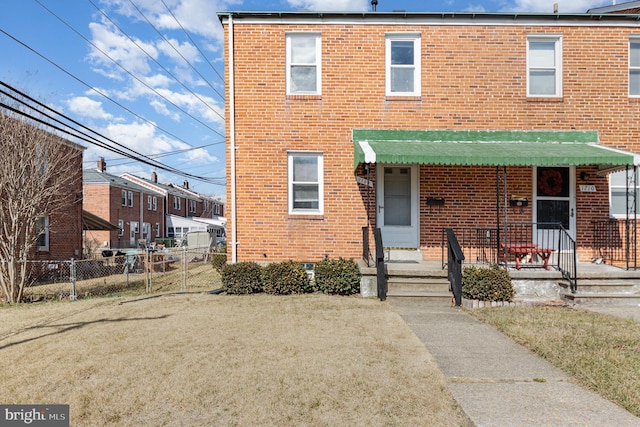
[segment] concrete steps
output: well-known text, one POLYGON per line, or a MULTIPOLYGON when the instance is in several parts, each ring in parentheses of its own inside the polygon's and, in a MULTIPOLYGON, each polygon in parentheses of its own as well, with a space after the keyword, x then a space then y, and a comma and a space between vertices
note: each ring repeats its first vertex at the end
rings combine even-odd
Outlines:
POLYGON ((410 264, 388 262, 387 267, 387 298, 418 299, 425 299, 432 302, 450 303, 452 294, 449 290, 450 285, 447 276, 447 271, 438 266, 429 266, 418 269, 413 268, 410 264))
POLYGON ((578 288, 575 294, 571 293, 567 283, 565 282, 559 282, 561 298, 568 303, 580 305, 609 305, 636 306, 640 305, 640 282, 637 278, 603 277, 591 277, 578 280, 578 288))

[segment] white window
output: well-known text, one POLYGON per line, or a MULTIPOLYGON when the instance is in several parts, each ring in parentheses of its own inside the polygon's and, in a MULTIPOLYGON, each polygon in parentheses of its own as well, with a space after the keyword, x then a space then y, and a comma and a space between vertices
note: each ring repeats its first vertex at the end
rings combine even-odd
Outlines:
POLYGON ((320 34, 310 33, 292 33, 286 35, 286 94, 302 94, 321 95, 321 39, 320 34))
POLYGON ((129 207, 133 207, 133 193, 132 191, 128 191, 128 205, 129 207))
POLYGON ((635 39, 631 39, 629 45, 629 95, 633 97, 640 97, 640 38, 635 39))
POLYGON ((634 189, 635 191, 635 199, 637 211, 640 212, 640 183, 633 183, 633 171, 631 168, 628 173, 628 182, 627 179, 627 171, 623 171, 610 174, 609 180, 610 188, 610 213, 612 217, 622 218, 626 218, 627 213, 627 209, 629 209, 629 214, 633 214, 633 209, 634 189), (629 192, 627 200, 627 187, 629 192))
POLYGON ((197 202, 195 200, 191 200, 189 201, 190 205, 190 211, 191 213, 195 213, 196 212, 197 202))
POLYGON ((143 235, 144 236, 149 236, 150 234, 151 229, 151 225, 152 224, 144 222, 142 227, 143 235))
POLYGON ((562 94, 562 59, 561 38, 558 36, 529 36, 527 40, 527 95, 534 97, 560 97, 562 94))
POLYGON ((122 206, 126 206, 127 204, 127 192, 126 190, 122 190, 122 206))
POLYGON ((44 216, 37 219, 36 226, 37 237, 36 246, 38 251, 49 251, 49 220, 48 216, 44 216))
POLYGON ((148 196, 148 210, 152 210, 153 207, 152 202, 152 196, 148 196))
POLYGON ((159 237, 161 236, 160 229, 160 223, 155 223, 155 237, 159 237))
POLYGON ((288 153, 288 210, 290 214, 323 214, 323 157, 321 153, 288 153))
POLYGON ((174 209, 179 210, 181 209, 181 201, 180 197, 174 196, 173 197, 173 205, 174 209))
POLYGON ((420 36, 415 34, 397 34, 386 36, 386 96, 421 96, 421 49, 420 36))
POLYGON ((155 196, 153 196, 152 201, 152 205, 153 211, 157 211, 157 197, 155 196))
POLYGON ((118 236, 123 236, 124 234, 124 221, 122 220, 118 220, 118 225, 119 229, 118 232, 118 236))

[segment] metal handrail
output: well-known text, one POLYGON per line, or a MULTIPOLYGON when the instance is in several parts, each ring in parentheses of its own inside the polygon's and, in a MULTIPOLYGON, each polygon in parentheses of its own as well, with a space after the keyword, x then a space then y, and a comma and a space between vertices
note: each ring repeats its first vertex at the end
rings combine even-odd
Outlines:
POLYGON ((380 228, 374 228, 374 236, 376 251, 376 262, 377 290, 378 296, 382 302, 383 301, 386 300, 387 292, 387 283, 385 270, 384 253, 384 249, 383 245, 381 232, 380 228))
POLYGON ((461 247, 452 228, 446 228, 447 242, 447 255, 448 277, 450 284, 450 289, 454 296, 456 306, 461 306, 462 298, 462 263, 465 258, 461 247))

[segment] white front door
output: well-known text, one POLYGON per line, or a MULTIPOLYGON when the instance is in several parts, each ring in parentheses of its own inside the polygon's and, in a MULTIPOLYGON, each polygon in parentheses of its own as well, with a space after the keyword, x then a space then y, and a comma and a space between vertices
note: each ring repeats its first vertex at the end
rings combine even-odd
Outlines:
POLYGON ((376 173, 377 181, 377 224, 381 231, 384 247, 403 248, 418 248, 419 244, 418 186, 418 167, 414 165, 384 165, 378 164, 376 173))
POLYGON ((538 244, 549 246, 553 249, 557 249, 558 234, 552 230, 544 223, 560 223, 575 241, 576 232, 575 167, 537 167, 534 171, 535 186, 534 191, 534 220, 537 224, 537 230, 538 244))

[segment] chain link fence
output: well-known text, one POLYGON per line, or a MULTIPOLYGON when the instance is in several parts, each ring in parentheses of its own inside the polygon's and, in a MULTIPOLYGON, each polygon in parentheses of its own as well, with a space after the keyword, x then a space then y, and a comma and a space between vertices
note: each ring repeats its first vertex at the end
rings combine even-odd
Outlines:
POLYGON ((105 251, 89 259, 58 261, 29 261, 27 267, 28 286, 24 290, 25 301, 33 301, 53 299, 71 299, 84 298, 96 295, 107 295, 140 288, 146 293, 157 292, 185 291, 193 292, 214 290, 221 287, 220 274, 214 267, 212 261, 214 257, 226 257, 226 254, 208 248, 198 249, 182 247, 154 251, 142 249, 138 250, 105 251))

